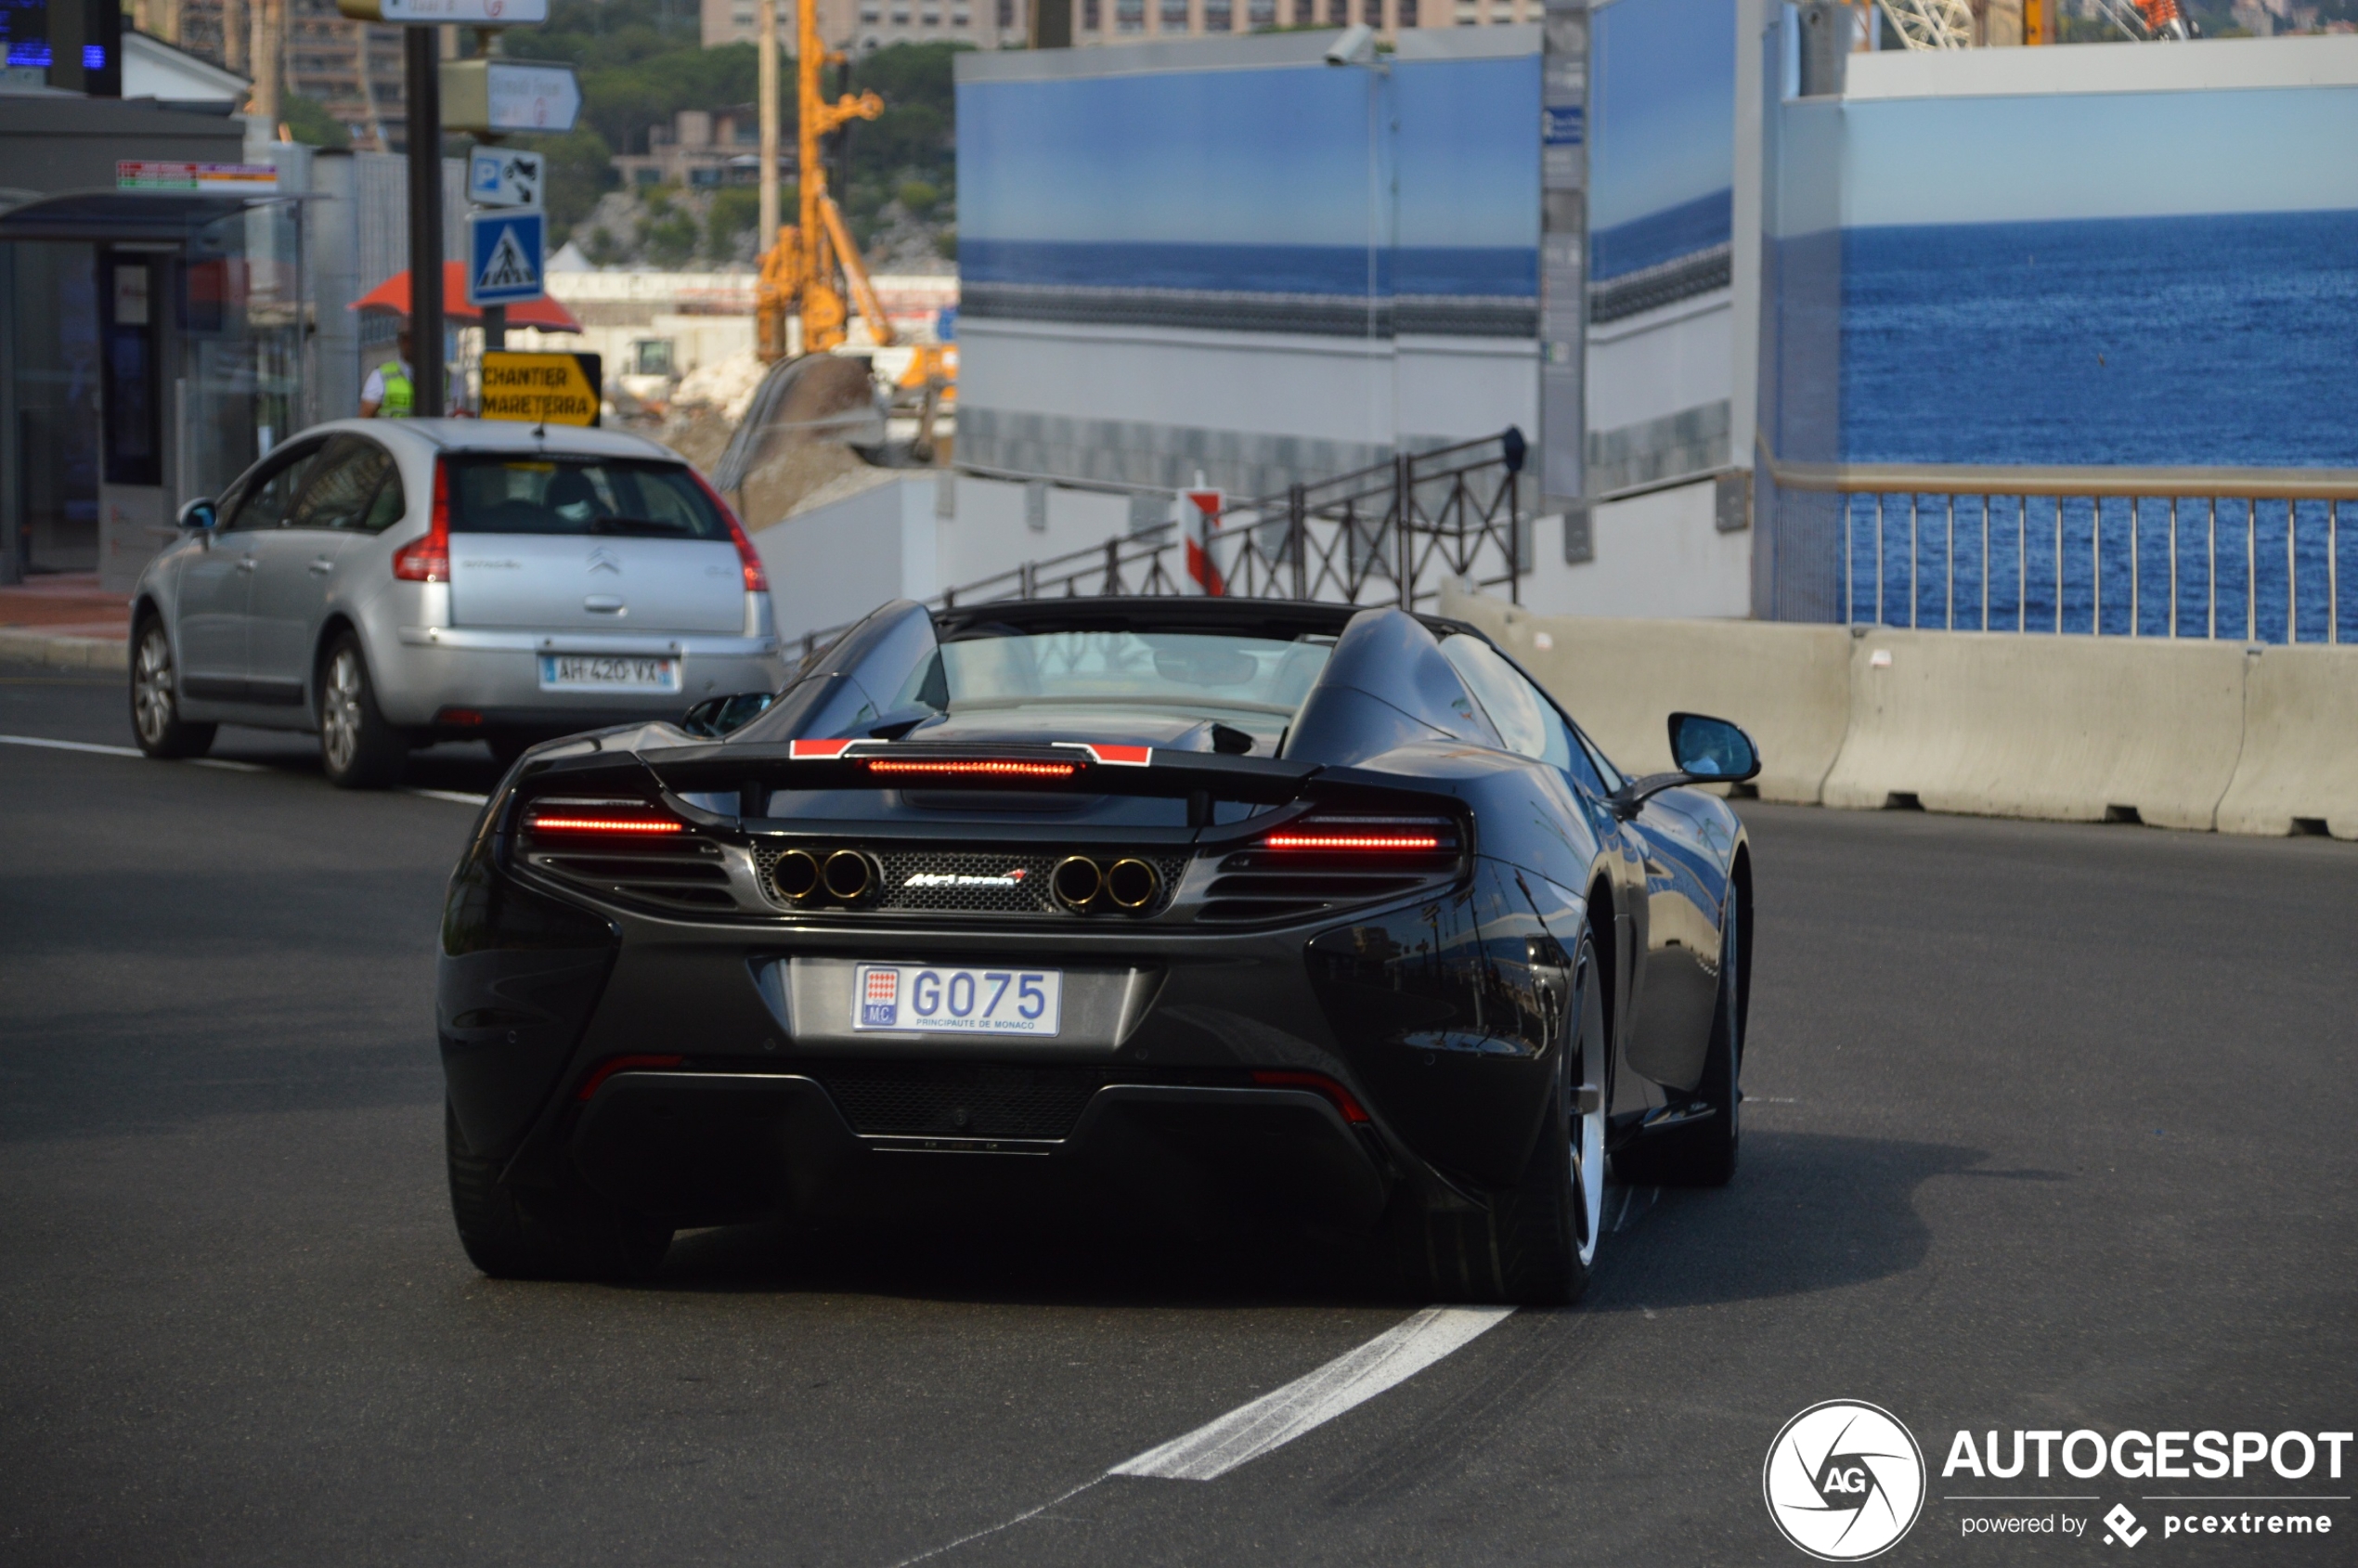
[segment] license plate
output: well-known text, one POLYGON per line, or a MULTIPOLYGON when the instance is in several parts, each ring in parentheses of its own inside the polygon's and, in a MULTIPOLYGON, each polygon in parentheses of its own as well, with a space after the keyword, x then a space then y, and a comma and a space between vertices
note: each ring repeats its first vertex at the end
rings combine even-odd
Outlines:
POLYGON ((679 661, 676 657, 657 656, 560 654, 540 655, 540 687, 545 690, 588 688, 666 692, 677 692, 680 686, 679 661))
POLYGON ((853 1030, 1054 1037, 1059 1030, 1062 972, 1045 969, 948 967, 904 965, 861 965, 855 970, 852 1026, 853 1030))

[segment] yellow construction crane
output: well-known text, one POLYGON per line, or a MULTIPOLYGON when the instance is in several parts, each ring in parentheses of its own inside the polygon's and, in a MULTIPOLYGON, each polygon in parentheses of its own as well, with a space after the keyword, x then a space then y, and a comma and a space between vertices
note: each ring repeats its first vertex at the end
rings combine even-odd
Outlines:
MULTIPOLYGON (((791 315, 801 317, 803 353, 823 352, 843 343, 848 312, 836 279, 848 273, 858 307, 882 343, 890 343, 890 333, 838 209, 827 192, 822 139, 853 119, 874 120, 883 112, 883 101, 873 92, 845 96, 831 104, 822 99, 821 71, 845 58, 821 43, 814 0, 797 0, 799 223, 780 227, 762 260, 757 300, 758 349, 762 359, 775 361, 787 353, 786 320, 791 315)), ((774 158, 762 172, 765 181, 776 180, 774 158)), ((764 0, 765 10, 780 0, 764 0)))

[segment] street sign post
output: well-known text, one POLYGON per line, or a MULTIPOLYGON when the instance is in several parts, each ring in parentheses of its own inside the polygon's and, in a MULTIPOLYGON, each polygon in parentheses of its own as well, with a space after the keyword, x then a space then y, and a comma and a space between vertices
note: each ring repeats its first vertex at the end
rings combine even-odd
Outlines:
POLYGON ((337 0, 340 14, 354 19, 392 24, 457 24, 484 27, 530 26, 544 23, 548 17, 548 0, 337 0))
POLYGON ((587 426, 598 425, 602 400, 602 360, 597 354, 486 351, 483 358, 481 415, 485 419, 587 426))
POLYGON ((468 188, 469 201, 481 206, 538 208, 543 205, 544 162, 540 154, 505 148, 479 146, 473 149, 470 160, 468 188))
POLYGON ((443 62, 441 70, 442 124, 446 130, 498 135, 522 133, 562 134, 571 130, 578 117, 581 101, 579 87, 570 65, 510 60, 499 57, 443 62))
POLYGON ((540 210, 510 209, 471 213, 467 220, 469 231, 468 302, 481 307, 524 303, 544 298, 545 218, 540 210))

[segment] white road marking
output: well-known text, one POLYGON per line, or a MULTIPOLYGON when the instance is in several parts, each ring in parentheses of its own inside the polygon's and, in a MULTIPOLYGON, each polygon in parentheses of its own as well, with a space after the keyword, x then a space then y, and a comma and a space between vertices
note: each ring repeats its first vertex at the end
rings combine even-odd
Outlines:
POLYGON ((403 792, 414 796, 479 808, 486 802, 487 796, 420 787, 408 787, 403 792))
POLYGON ((1208 1482, 1306 1432, 1384 1392, 1467 1344, 1512 1315, 1513 1307, 1431 1307, 1310 1373, 1206 1425, 1112 1468, 1108 1474, 1208 1482))
POLYGON ((1049 1510, 1098 1484, 1108 1477, 1102 1474, 1069 1490, 1065 1494, 1014 1517, 896 1562, 891 1568, 906 1568, 955 1549, 973 1541, 999 1533, 1045 1513, 1049 1510))
POLYGON ((129 758, 141 758, 144 754, 134 748, 27 736, 0 735, 0 744, 129 758))
MULTIPOLYGON (((140 759, 145 754, 136 748, 30 736, 0 735, 0 744, 140 759)), ((486 803, 487 796, 420 787, 405 788, 407 794, 480 809, 486 803)), ((230 771, 262 773, 275 771, 265 765, 231 759, 204 758, 187 759, 191 765, 230 771)))

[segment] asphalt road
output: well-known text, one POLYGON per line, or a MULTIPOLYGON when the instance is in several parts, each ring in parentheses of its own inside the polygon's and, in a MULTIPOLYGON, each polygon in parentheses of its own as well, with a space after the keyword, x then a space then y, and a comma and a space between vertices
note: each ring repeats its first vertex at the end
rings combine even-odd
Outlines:
MULTIPOLYGON (((1407 1381, 1213 1483, 1106 1478, 1107 1469, 1298 1377, 1401 1321, 1413 1307, 1315 1260, 1074 1243, 1008 1215, 996 1223, 799 1239, 754 1229, 683 1238, 653 1288, 494 1284, 471 1270, 448 1225, 429 993, 438 894, 472 813, 447 799, 330 790, 302 743, 225 731, 216 768, 0 745, 0 1563, 899 1563, 978 1533, 933 1563, 1805 1563, 1772 1530, 1760 1497, 1763 1455, 1788 1417, 1835 1396, 1872 1400, 1908 1422, 1935 1466, 1931 1502, 1889 1562, 2085 1560, 2099 1536, 1969 1538, 1937 1466, 1958 1429, 2348 1430, 2358 1423, 2358 1091, 2352 1081, 2358 845, 1755 807, 1758 962, 1743 1172, 1724 1192, 1616 1191, 1599 1282, 1578 1309, 1519 1314, 1407 1381)), ((0 668, 0 733, 128 745, 118 683, 0 668)), ((2329 1539, 2144 1539, 2141 1558, 2348 1562, 2358 1508, 2333 1502, 2329 1539)), ((415 783, 457 792, 488 787, 488 761, 450 747, 420 760, 415 783)), ((2092 1514, 2155 1486, 2110 1479, 2049 1486, 2103 1499, 2030 1509, 2092 1514)), ((2348 1494, 2358 1484, 2262 1477, 2178 1492, 2348 1494)))

